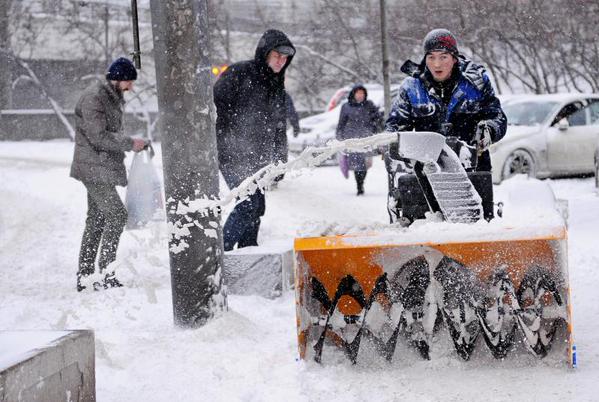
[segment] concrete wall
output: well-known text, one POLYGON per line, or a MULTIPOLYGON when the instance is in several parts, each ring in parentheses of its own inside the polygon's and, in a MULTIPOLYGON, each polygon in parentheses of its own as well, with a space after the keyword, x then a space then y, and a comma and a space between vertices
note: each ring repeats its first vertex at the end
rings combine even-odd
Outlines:
MULTIPOLYGON (((25 140, 40 140, 69 139, 68 131, 55 114, 53 110, 43 110, 4 110, 0 111, 0 140, 20 141, 25 140)), ((146 123, 137 119, 132 113, 125 113, 124 120, 124 130, 127 135, 138 136, 145 136, 146 130, 146 123)), ((65 111, 64 114, 74 127, 74 111, 65 111)), ((155 131, 153 140, 159 140, 159 136, 155 131)), ((152 120, 156 118, 156 114, 152 112, 151 117, 152 120)))
POLYGON ((294 284, 293 260, 293 250, 289 247, 282 246, 272 247, 257 246, 238 249, 226 252, 224 256, 224 267, 223 276, 229 294, 258 295, 269 298, 274 298, 280 296, 282 292, 291 290, 294 284))
POLYGON ((59 338, 50 345, 36 350, 26 358, 0 372, 0 402, 13 402, 22 401, 33 402, 74 401, 95 401, 95 351, 93 331, 83 330, 79 331, 72 331, 68 334, 59 338))

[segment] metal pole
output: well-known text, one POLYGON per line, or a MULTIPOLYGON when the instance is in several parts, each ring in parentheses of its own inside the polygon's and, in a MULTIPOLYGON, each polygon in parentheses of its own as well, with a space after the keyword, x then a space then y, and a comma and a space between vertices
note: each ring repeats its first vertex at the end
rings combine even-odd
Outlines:
POLYGON ((385 0, 380 0, 381 33, 382 55, 382 68, 384 91, 384 97, 385 119, 389 115, 391 104, 390 88, 389 67, 388 44, 387 34, 386 13, 386 7, 385 0))
POLYGON ((183 327, 200 327, 215 314, 226 309, 226 295, 222 286, 223 248, 219 211, 177 213, 192 200, 200 198, 217 198, 219 193, 218 168, 214 122, 215 110, 213 102, 211 80, 211 64, 208 56, 209 42, 207 0, 151 0, 154 48, 161 131, 167 215, 170 231, 169 245, 174 323, 183 327))
POLYGON ((226 33, 225 42, 226 58, 226 62, 228 66, 231 62, 230 40, 230 17, 228 9, 226 9, 225 12, 225 17, 226 33))
POLYGON ((137 0, 131 0, 131 10, 132 18, 133 38, 134 50, 132 53, 133 61, 137 69, 141 69, 141 56, 139 35, 138 14, 137 4, 137 0))
POLYGON ((11 4, 12 0, 8 0, 6 1, 0 1, 0 83, 0 109, 10 109, 12 106, 12 66, 13 64, 10 60, 9 54, 11 50, 9 24, 9 19, 11 4))
POLYGON ((105 50, 105 54, 106 66, 110 65, 111 61, 111 54, 109 48, 109 8, 108 4, 105 4, 105 10, 103 18, 104 26, 104 36, 105 50))

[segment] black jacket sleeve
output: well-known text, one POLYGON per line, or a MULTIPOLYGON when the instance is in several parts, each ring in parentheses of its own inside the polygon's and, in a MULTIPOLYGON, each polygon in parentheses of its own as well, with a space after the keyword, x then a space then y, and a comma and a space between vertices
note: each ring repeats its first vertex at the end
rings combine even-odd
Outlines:
POLYGON ((385 124, 385 130, 393 132, 402 131, 411 131, 414 127, 414 122, 412 116, 412 107, 407 92, 407 81, 404 81, 401 86, 398 94, 392 104, 390 112, 385 124))
POLYGON ((286 118, 287 112, 286 103, 286 93, 281 96, 281 105, 273 112, 272 117, 276 123, 274 141, 274 159, 272 162, 276 163, 281 162, 288 162, 288 145, 286 129, 286 118))
POLYGON ((503 138, 506 132, 507 126, 507 119, 501 107, 499 99, 495 95, 493 88, 487 75, 484 73, 483 78, 484 83, 482 91, 483 91, 482 110, 482 120, 484 120, 491 129, 492 138, 493 144, 503 138))
MULTIPOLYGON (((390 112, 385 124, 385 131, 393 132, 404 131, 410 131, 414 129, 414 121, 412 115, 412 106, 408 96, 407 90, 409 82, 413 78, 407 78, 402 84, 397 95, 392 104, 390 112)), ((389 145, 388 154, 391 159, 400 159, 397 141, 389 145)))
POLYGON ((286 117, 290 122, 293 128, 294 135, 298 135, 300 130, 299 121, 299 117, 294 105, 293 101, 290 95, 286 91, 286 117))

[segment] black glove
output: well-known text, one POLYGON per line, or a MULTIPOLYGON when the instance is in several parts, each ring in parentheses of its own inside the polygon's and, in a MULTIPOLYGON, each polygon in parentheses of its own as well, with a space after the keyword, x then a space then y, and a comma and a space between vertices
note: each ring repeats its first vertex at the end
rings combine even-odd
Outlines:
POLYGON ((155 156, 155 152, 152 145, 151 140, 146 140, 145 146, 144 146, 143 150, 148 150, 149 152, 150 158, 152 158, 155 156))
POLYGON ((491 128, 487 121, 483 120, 478 123, 477 127, 478 149, 479 153, 482 153, 488 150, 492 143, 492 139, 491 128))

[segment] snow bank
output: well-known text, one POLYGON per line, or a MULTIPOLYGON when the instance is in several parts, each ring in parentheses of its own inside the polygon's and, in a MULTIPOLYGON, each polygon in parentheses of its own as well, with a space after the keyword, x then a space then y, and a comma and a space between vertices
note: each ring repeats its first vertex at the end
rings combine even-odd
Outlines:
POLYGON ((50 346, 58 339, 70 333, 66 331, 0 331, 0 371, 9 367, 34 355, 36 350, 50 346))

